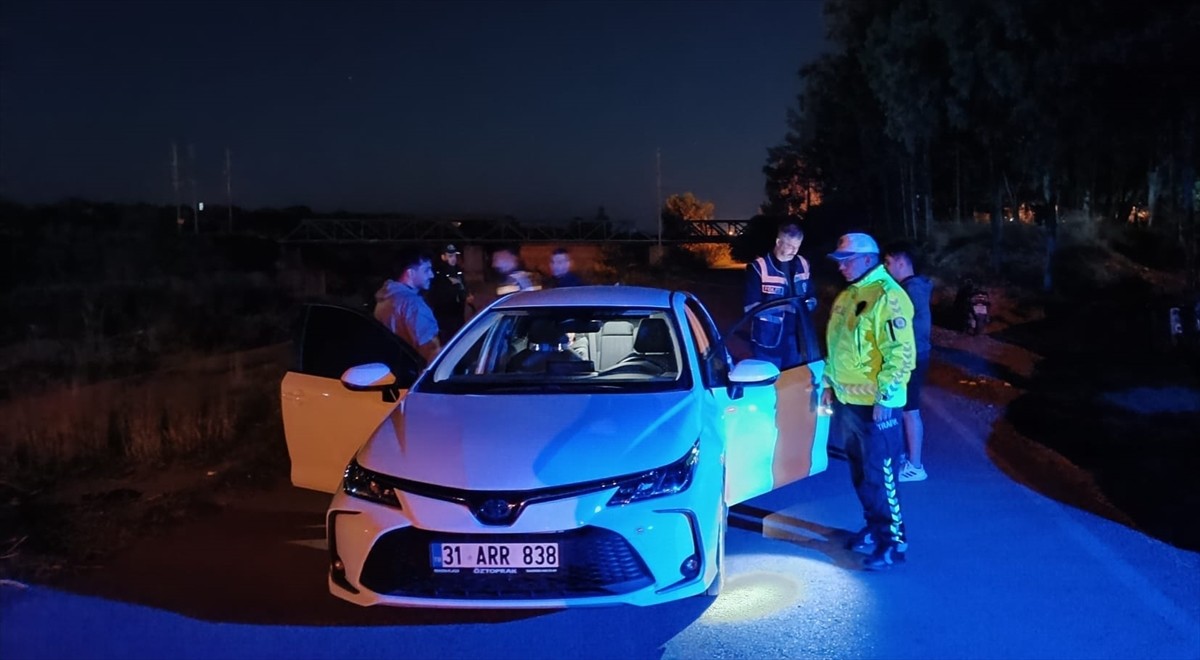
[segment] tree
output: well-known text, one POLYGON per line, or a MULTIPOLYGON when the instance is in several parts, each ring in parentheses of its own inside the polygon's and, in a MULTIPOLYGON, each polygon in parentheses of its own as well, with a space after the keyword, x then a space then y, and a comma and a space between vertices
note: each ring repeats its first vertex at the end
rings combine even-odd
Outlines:
POLYGON ((713 203, 700 200, 691 192, 686 192, 682 194, 675 194, 668 197, 661 212, 663 221, 664 235, 673 238, 680 238, 690 234, 685 223, 702 220, 710 220, 714 218, 715 207, 713 203))
POLYGON ((763 170, 766 177, 764 213, 774 217, 807 215, 817 203, 835 209, 846 209, 849 214, 866 214, 870 226, 888 222, 887 168, 895 147, 883 132, 880 110, 855 59, 847 54, 823 56, 800 70, 802 89, 793 108, 788 111, 788 131, 782 143, 768 150, 767 163, 763 170))
POLYGON ((809 191, 819 192, 824 220, 914 234, 945 216, 961 218, 963 205, 990 207, 993 234, 992 267, 1000 270, 1003 221, 1024 206, 1040 208, 1047 244, 1047 276, 1053 260, 1057 213, 1070 207, 1124 222, 1133 206, 1147 210, 1150 224, 1170 234, 1198 265, 1193 192, 1200 153, 1200 96, 1191 92, 1200 74, 1200 3, 1147 3, 1107 0, 1049 3, 1030 0, 826 0, 825 11, 831 50, 800 70, 802 90, 788 116, 785 138, 767 152, 764 213, 810 216, 809 191), (937 199, 954 199, 953 205, 935 206, 937 199))

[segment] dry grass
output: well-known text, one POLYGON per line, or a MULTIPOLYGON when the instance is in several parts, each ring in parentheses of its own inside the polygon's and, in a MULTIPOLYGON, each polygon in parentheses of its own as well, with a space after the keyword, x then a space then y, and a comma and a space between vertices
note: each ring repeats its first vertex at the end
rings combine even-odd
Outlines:
POLYGON ((714 269, 744 269, 746 264, 732 259, 732 245, 721 243, 698 243, 680 246, 709 268, 714 269))
POLYGON ((286 474, 286 459, 279 408, 278 386, 287 364, 287 346, 280 346, 181 361, 153 373, 83 385, 0 402, 0 530, 0 576, 49 581, 62 573, 86 568, 103 556, 172 521, 215 509, 214 495, 225 486, 257 486, 273 483, 286 474))
POLYGON ((276 347, 192 360, 155 373, 66 388, 0 403, 0 418, 5 420, 0 442, 0 461, 12 471, 43 470, 54 472, 157 462, 231 445, 248 422, 278 409, 276 391, 286 363, 286 348, 276 347))

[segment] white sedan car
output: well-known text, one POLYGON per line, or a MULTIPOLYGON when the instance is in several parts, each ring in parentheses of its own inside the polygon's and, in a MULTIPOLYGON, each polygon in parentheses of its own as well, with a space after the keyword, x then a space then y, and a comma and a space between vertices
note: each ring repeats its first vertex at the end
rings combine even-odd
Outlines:
POLYGON ((471 320, 425 370, 414 352, 374 320, 348 309, 319 305, 306 307, 295 365, 282 382, 282 407, 293 485, 334 493, 326 516, 330 590, 336 596, 361 605, 518 608, 618 604, 648 605, 720 590, 728 507, 826 468, 828 418, 816 415, 817 389, 824 364, 819 353, 781 371, 769 362, 747 359, 735 365, 705 306, 690 293, 638 287, 595 286, 516 293, 498 300, 471 320))

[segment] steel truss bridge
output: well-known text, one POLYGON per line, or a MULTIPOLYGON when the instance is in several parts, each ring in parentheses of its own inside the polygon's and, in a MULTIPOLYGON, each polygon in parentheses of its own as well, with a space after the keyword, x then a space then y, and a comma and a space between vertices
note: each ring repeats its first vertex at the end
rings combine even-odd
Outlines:
MULTIPOLYGON (((611 222, 589 221, 575 221, 562 226, 526 225, 510 218, 466 219, 392 218, 307 218, 281 239, 282 243, 291 244, 414 243, 508 244, 549 243, 610 243, 657 244, 660 240, 657 235, 623 228, 611 222)), ((705 220, 680 223, 660 239, 662 243, 728 243, 745 231, 749 220, 705 220)))

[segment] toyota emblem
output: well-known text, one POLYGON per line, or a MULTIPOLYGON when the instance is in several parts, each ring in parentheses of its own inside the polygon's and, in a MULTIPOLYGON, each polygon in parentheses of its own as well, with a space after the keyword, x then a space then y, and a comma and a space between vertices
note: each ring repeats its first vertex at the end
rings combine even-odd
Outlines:
POLYGON ((495 524, 507 522, 510 515, 515 506, 506 500, 498 498, 493 498, 485 501, 477 508, 476 515, 482 522, 495 524))

